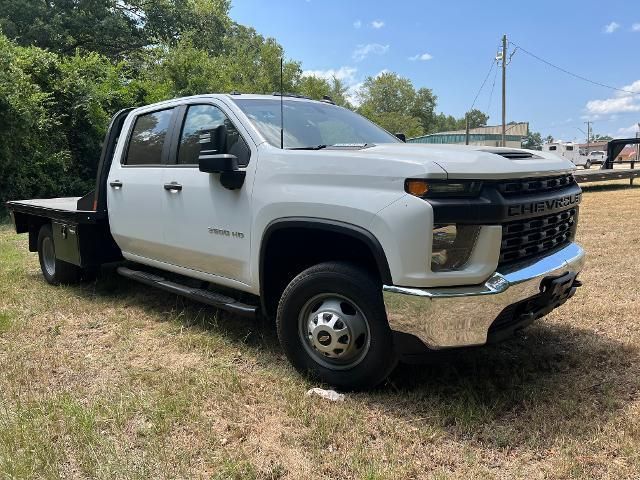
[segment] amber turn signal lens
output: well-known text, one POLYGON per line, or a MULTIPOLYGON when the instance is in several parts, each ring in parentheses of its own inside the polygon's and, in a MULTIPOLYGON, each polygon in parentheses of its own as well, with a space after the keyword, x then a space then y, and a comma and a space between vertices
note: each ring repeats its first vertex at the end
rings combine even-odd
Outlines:
POLYGON ((423 180, 407 180, 405 183, 405 188, 406 192, 410 194, 418 197, 422 197, 428 192, 429 188, 427 182, 423 180))

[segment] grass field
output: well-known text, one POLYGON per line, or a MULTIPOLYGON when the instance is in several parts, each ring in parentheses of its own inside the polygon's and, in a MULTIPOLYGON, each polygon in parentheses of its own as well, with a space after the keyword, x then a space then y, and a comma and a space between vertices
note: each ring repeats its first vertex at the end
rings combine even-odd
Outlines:
POLYGON ((332 403, 303 395, 313 384, 295 374, 281 352, 272 326, 218 314, 212 309, 127 281, 108 271, 96 282, 76 287, 52 287, 43 282, 35 254, 28 254, 26 236, 16 236, 8 225, 0 227, 0 478, 370 478, 640 478, 640 189, 594 186, 585 188, 578 238, 590 254, 581 278, 585 285, 570 302, 514 339, 498 346, 473 350, 424 366, 400 366, 387 383, 373 392, 348 394, 344 403, 332 403))

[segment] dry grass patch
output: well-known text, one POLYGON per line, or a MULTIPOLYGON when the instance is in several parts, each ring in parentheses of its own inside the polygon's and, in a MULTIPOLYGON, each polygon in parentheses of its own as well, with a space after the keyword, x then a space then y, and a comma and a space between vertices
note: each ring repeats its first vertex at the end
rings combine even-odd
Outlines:
POLYGON ((640 297, 638 293, 640 232, 640 188, 586 187, 578 237, 588 250, 589 262, 581 277, 585 284, 572 301, 514 339, 497 346, 459 352, 424 366, 401 366, 385 385, 373 392, 349 394, 345 402, 336 404, 303 396, 312 385, 292 371, 281 352, 272 326, 219 314, 212 309, 129 282, 107 269, 96 282, 75 287, 50 287, 41 278, 36 256, 27 252, 26 237, 15 235, 8 226, 0 227, 0 477, 15 478, 362 478, 637 478, 640 474, 640 297))

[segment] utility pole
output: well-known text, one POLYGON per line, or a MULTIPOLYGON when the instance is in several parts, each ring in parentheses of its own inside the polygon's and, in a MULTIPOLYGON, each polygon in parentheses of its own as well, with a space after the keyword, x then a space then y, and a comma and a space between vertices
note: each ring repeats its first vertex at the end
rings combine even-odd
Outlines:
MULTIPOLYGON (((636 152, 636 161, 640 161, 640 144, 637 144, 636 147, 637 147, 636 152)), ((636 132, 636 138, 640 138, 640 123, 639 121, 637 125, 638 127, 638 132, 636 132)))
POLYGON ((506 145, 506 75, 507 53, 507 35, 504 33, 502 41, 502 104, 502 146, 505 147, 506 145))
POLYGON ((586 155, 589 155, 590 151, 591 128, 592 121, 585 121, 587 122, 583 122, 587 125, 587 142, 586 155))
POLYGON ((466 130, 465 141, 465 145, 469 145, 470 133, 469 116, 469 112, 467 112, 465 116, 466 120, 466 130))
MULTIPOLYGON (((636 144, 636 162, 640 160, 640 144, 636 144)), ((640 138, 640 122, 637 123, 638 128, 638 132, 636 132, 636 138, 640 138)), ((630 168, 633 169, 635 168, 635 162, 631 160, 630 168)), ((630 185, 633 185, 633 178, 631 178, 630 181, 630 185)))

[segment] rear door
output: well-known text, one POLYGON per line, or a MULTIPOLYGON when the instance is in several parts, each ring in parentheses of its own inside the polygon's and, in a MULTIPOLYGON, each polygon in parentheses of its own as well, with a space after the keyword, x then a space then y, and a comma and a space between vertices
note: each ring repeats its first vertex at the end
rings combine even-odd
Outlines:
POLYGON ((107 180, 107 199, 110 228, 113 236, 126 258, 137 260, 148 259, 166 261, 163 214, 162 209, 165 195, 164 184, 164 177, 170 146, 170 134, 177 110, 165 107, 157 110, 145 111, 135 116, 125 129, 127 137, 120 155, 115 155, 107 180))
POLYGON ((235 116, 221 103, 211 99, 211 103, 194 103, 182 106, 176 122, 176 133, 164 180, 167 185, 175 185, 176 189, 164 191, 164 236, 170 263, 247 284, 250 280, 250 242, 251 212, 250 203, 253 180, 255 148, 249 136, 235 116), (239 190, 227 190, 220 182, 220 174, 200 173, 197 160, 201 153, 208 154, 228 153, 238 156, 240 168, 246 171, 245 182, 239 190))

